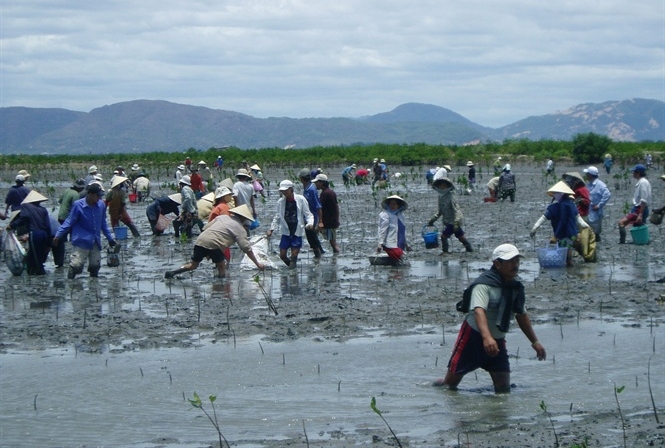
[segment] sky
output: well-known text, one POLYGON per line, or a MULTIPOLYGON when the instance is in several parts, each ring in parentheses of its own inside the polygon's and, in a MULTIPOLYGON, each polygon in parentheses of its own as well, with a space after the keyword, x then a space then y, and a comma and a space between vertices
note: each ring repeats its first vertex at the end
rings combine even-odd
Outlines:
POLYGON ((580 104, 637 98, 665 100, 665 0, 409 0, 113 0, 91 1, 53 0, 0 0, 0 107, 18 106, 67 109, 87 112, 100 106, 140 99, 153 99, 239 112, 256 117, 356 117, 390 111, 402 103, 417 102, 445 107, 483 126, 500 127, 530 116, 552 113, 580 104))

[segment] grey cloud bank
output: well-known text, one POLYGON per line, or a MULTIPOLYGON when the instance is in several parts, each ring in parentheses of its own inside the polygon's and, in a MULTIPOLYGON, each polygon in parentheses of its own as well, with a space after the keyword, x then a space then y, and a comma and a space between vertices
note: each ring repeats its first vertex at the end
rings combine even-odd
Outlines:
POLYGON ((87 111, 100 105, 145 98, 237 111, 257 117, 283 116, 304 117, 361 116, 386 111, 408 101, 441 105, 485 126, 498 127, 528 116, 562 110, 579 103, 638 98, 665 100, 664 7, 662 1, 569 1, 553 2, 472 0, 463 3, 446 1, 269 1, 123 1, 74 4, 62 1, 2 0, 0 6, 0 106, 55 107, 87 111))

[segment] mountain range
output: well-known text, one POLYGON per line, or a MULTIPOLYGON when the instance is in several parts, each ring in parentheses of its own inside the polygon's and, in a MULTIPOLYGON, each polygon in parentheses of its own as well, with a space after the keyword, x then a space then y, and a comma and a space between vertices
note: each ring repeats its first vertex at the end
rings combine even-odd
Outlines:
POLYGON ((484 127, 446 108, 428 104, 412 103, 403 104, 388 112, 355 118, 309 118, 297 119, 284 117, 256 118, 242 113, 174 103, 158 100, 136 100, 103 106, 86 113, 62 109, 11 107, 0 108, 0 154, 78 154, 165 151, 182 151, 191 147, 199 149, 237 147, 242 149, 275 147, 294 148, 379 143, 418 143, 460 145, 509 139, 544 139, 567 140, 579 133, 592 132, 608 136, 617 141, 665 141, 665 102, 649 99, 632 99, 576 105, 566 110, 539 116, 532 116, 500 128, 484 127))

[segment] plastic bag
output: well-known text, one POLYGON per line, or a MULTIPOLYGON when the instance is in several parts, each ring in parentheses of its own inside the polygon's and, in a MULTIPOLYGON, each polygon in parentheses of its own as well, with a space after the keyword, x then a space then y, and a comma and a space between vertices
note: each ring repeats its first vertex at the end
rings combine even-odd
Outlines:
POLYGON ((665 211, 661 212, 659 212, 653 211, 649 216, 649 220, 652 224, 656 225, 660 225, 662 223, 664 215, 665 215, 665 211))
POLYGON ((116 243, 116 246, 112 248, 110 247, 107 248, 107 266, 112 267, 116 267, 120 265, 120 256, 119 258, 120 245, 116 243))
POLYGON ((158 231, 162 232, 166 230, 169 227, 171 220, 170 218, 164 215, 160 214, 160 215, 155 225, 155 229, 158 231))
POLYGON ((4 230, 2 240, 3 241, 2 250, 5 256, 5 263, 13 275, 20 276, 25 268, 25 263, 26 251, 23 247, 14 233, 15 232, 4 230))
MULTIPOLYGON (((276 269, 276 267, 268 255, 268 242, 266 238, 262 236, 255 236, 249 239, 254 254, 258 261, 264 264, 267 268, 276 269)), ((256 270, 256 265, 252 262, 246 254, 244 254, 239 267, 243 270, 256 270)))

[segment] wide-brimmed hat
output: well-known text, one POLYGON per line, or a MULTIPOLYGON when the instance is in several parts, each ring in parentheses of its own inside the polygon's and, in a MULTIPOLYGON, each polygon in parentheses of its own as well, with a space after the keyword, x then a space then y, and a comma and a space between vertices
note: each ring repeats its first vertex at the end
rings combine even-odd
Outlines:
POLYGON ((562 175, 562 179, 571 178, 573 178, 582 182, 586 181, 585 180, 581 174, 582 173, 576 172, 568 172, 562 175))
POLYGON ((509 164, 505 164, 503 168, 503 171, 511 171, 511 165, 509 164))
POLYGON ((136 163, 134 163, 131 168, 132 171, 138 171, 140 168, 140 166, 136 163))
POLYGON ((218 199, 224 197, 224 196, 232 194, 232 191, 228 188, 224 186, 220 186, 222 187, 218 187, 215 191, 215 199, 218 199))
POLYGON ((644 175, 645 173, 646 175, 646 169, 645 165, 641 164, 636 164, 631 170, 631 172, 635 172, 635 171, 639 172, 644 175))
POLYGON ((289 189, 294 187, 294 183, 289 180, 284 180, 280 182, 279 187, 278 186, 279 191, 285 191, 289 189))
POLYGON ((255 221, 252 213, 250 209, 247 205, 248 204, 243 204, 239 206, 231 209, 230 208, 229 212, 238 215, 247 219, 251 221, 255 221))
POLYGON ((317 175, 315 179, 313 179, 314 182, 321 181, 329 182, 328 181, 328 176, 322 173, 321 173, 317 175))
POLYGON ((262 169, 256 164, 255 164, 250 167, 251 170, 255 170, 259 171, 262 169))
POLYGON ((17 210, 13 211, 12 211, 9 216, 9 224, 11 224, 14 219, 20 214, 20 209, 17 210))
POLYGON ((184 170, 185 168, 186 167, 182 164, 178 166, 177 169, 180 170, 184 170))
POLYGON ((88 172, 90 174, 92 174, 98 171, 98 170, 97 166, 93 165, 89 167, 88 172))
POLYGON ((435 178, 432 183, 432 187, 440 187, 442 183, 448 184, 447 185, 447 187, 453 187, 454 185, 452 181, 452 180, 447 177, 438 177, 440 178, 435 178))
POLYGON ((311 179, 311 171, 305 168, 301 169, 298 175, 299 178, 310 179, 311 179))
POLYGON ((351 167, 352 169, 356 169, 357 168, 356 164, 352 164, 351 167))
POLYGON ((76 188, 81 188, 81 189, 85 188, 85 180, 81 178, 80 178, 73 182, 73 187, 76 188))
POLYGON ((24 170, 20 170, 17 174, 23 175, 25 179, 27 179, 31 176, 29 172, 28 171, 23 169, 24 170))
POLYGON ((22 204, 32 203, 36 203, 48 200, 49 199, 38 192, 34 190, 31 190, 29 194, 25 197, 21 203, 22 204))
POLYGON ((180 184, 184 184, 190 186, 191 184, 191 177, 187 175, 181 177, 179 182, 180 184))
POLYGON ((251 176, 246 169, 242 168, 240 169, 239 169, 236 175, 236 177, 244 177, 252 179, 251 178, 251 176))
POLYGON ((408 208, 408 204, 404 199, 397 195, 393 195, 386 198, 382 201, 382 207, 387 207, 387 202, 390 200, 396 200, 400 202, 401 202, 403 210, 405 210, 408 208))
POLYGON ((518 249, 514 245, 508 244, 503 244, 496 247, 493 252, 492 257, 492 261, 499 259, 504 260, 510 260, 516 257, 520 257, 523 258, 518 249))
POLYGON ((175 193, 170 195, 169 194, 168 198, 179 205, 181 205, 182 201, 182 197, 181 194, 177 193, 175 193))
POLYGON ((383 159, 380 159, 380 163, 386 163, 385 159, 381 158, 383 159))
POLYGON ((203 161, 199 161, 197 165, 207 165, 207 164, 206 162, 202 160, 203 161))
POLYGON ((129 178, 117 175, 113 178, 113 180, 111 186, 111 188, 115 188, 117 186, 122 184, 128 180, 128 179, 129 178))
POLYGON ((605 158, 612 159, 612 158, 611 154, 607 153, 609 154, 605 154, 605 158))
POLYGON ((589 166, 589 167, 583 170, 583 172, 592 176, 598 177, 599 173, 599 169, 594 166, 589 166))
POLYGON ((474 163, 471 161, 467 161, 466 166, 474 166, 474 163))
POLYGON ((550 196, 554 196, 555 193, 561 193, 569 195, 573 195, 575 194, 573 190, 564 182, 563 181, 559 181, 559 182, 550 188, 546 193, 550 196))
POLYGON ((232 179, 230 178, 226 178, 220 182, 220 186, 223 186, 228 188, 231 190, 233 189, 234 183, 232 179))
POLYGON ((444 165, 442 166, 446 171, 451 172, 452 170, 452 169, 450 165, 444 165))
POLYGON ((379 161, 379 159, 378 158, 374 158, 373 161, 373 163, 378 163, 379 161))
POLYGON ((124 172, 124 170, 125 170, 123 166, 117 166, 116 169, 117 171, 124 172))
POLYGON ((213 203, 215 199, 215 193, 213 192, 211 192, 201 197, 200 199, 203 200, 213 203))

